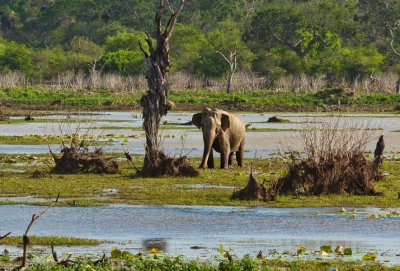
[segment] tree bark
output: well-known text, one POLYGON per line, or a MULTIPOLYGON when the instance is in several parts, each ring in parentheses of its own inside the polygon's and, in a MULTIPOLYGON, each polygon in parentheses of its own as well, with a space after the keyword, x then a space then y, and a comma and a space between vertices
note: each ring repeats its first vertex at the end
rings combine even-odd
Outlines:
POLYGON ((166 115, 171 108, 173 104, 168 101, 168 82, 166 76, 170 65, 169 54, 169 43, 177 18, 185 3, 185 0, 180 0, 180 4, 177 10, 173 10, 168 0, 160 0, 157 12, 155 17, 156 33, 155 39, 156 43, 154 47, 153 42, 148 32, 146 42, 148 50, 139 43, 140 48, 143 54, 147 68, 147 76, 148 90, 146 95, 142 97, 141 102, 143 109, 143 128, 146 134, 145 161, 145 165, 153 159, 159 151, 159 147, 158 134, 161 118, 166 115), (166 4, 171 13, 168 22, 162 30, 162 16, 166 7, 166 4))

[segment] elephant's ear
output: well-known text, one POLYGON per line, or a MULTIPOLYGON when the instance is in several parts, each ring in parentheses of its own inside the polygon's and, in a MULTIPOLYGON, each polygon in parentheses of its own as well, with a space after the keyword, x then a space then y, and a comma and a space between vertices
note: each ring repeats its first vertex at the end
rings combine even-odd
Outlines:
POLYGON ((202 126, 201 121, 202 123, 202 113, 196 113, 198 114, 194 114, 192 118, 192 124, 193 124, 199 128, 203 127, 202 126))
POLYGON ((226 131, 230 126, 230 120, 228 115, 226 114, 222 114, 221 121, 221 129, 222 127, 223 131, 226 131))

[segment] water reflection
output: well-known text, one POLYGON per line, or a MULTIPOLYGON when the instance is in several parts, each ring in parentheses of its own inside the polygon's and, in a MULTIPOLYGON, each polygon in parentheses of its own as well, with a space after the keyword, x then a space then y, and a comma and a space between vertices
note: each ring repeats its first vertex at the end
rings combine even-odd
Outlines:
POLYGON ((168 246, 167 239, 163 238, 157 238, 153 239, 145 239, 142 241, 142 245, 146 252, 152 251, 154 249, 158 251, 166 252, 170 252, 168 250, 168 246))

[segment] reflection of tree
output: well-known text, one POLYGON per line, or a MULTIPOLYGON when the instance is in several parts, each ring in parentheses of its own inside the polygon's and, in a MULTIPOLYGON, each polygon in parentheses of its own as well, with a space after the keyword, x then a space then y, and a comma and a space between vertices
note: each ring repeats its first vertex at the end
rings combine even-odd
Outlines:
POLYGON ((167 241, 166 239, 162 238, 159 238, 155 239, 146 239, 142 241, 142 244, 146 251, 149 251, 153 249, 157 249, 155 250, 166 252, 168 246, 167 241))

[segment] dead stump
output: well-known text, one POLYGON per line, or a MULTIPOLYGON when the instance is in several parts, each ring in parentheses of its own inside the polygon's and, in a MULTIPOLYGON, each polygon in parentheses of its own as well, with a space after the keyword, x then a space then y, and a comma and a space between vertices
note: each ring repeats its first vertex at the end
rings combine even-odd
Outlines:
POLYGON ((173 158, 166 155, 160 151, 153 152, 155 153, 149 152, 146 156, 144 165, 142 169, 138 173, 139 175, 147 177, 170 176, 178 176, 195 177, 199 175, 198 170, 193 167, 190 163, 186 156, 184 156, 177 158, 173 158))
POLYGON ((269 194, 267 189, 264 185, 257 182, 252 173, 250 173, 249 181, 248 182, 246 187, 240 190, 235 190, 232 196, 231 197, 232 200, 236 199, 243 200, 260 200, 264 201, 269 199, 268 194, 269 194))
POLYGON ((88 147, 81 144, 71 143, 71 146, 63 146, 61 150, 61 155, 59 156, 55 155, 51 150, 50 152, 56 165, 52 170, 53 173, 67 174, 80 173, 108 174, 113 174, 118 172, 118 163, 114 161, 112 157, 105 157, 103 152, 101 148, 98 148, 91 152, 88 147))

